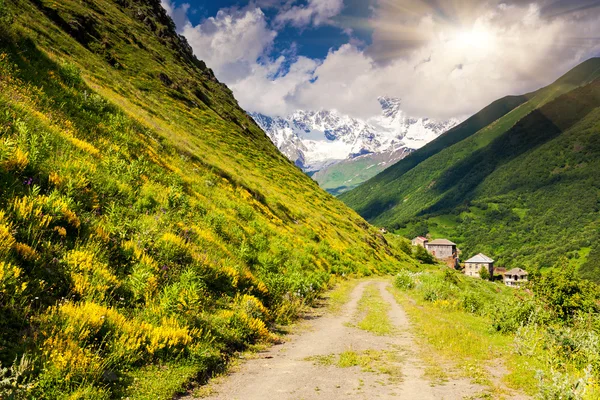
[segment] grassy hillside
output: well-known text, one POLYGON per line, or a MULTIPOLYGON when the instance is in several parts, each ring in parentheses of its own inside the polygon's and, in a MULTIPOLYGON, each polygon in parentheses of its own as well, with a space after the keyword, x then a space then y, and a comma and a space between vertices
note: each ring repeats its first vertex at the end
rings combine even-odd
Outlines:
POLYGON ((313 179, 318 182, 319 186, 332 194, 337 196, 354 188, 383 171, 397 160, 407 156, 410 152, 405 149, 400 151, 392 153, 376 154, 370 154, 347 160, 345 160, 322 169, 312 175, 313 179))
POLYGON ((203 62, 196 60, 157 0, 64 0, 0 0, 0 397, 97 399, 110 398, 170 398, 187 380, 204 377, 224 363, 230 354, 254 342, 272 339, 275 323, 287 323, 331 283, 333 275, 387 272, 415 261, 395 249, 372 227, 288 162, 237 104, 230 91, 218 82, 203 62))
POLYGON ((566 257, 589 278, 600 279, 600 253, 597 249, 599 192, 596 178, 600 156, 596 143, 600 129, 600 59, 592 59, 579 66, 553 84, 530 95, 531 99, 478 132, 431 157, 399 176, 393 176, 393 167, 341 198, 377 224, 388 226, 407 236, 430 233, 436 236, 446 236, 457 242, 464 251, 463 258, 481 252, 491 255, 502 265, 532 268, 555 266, 566 257))
POLYGON ((503 134, 529 113, 561 95, 600 76, 600 59, 591 59, 575 68, 551 85, 524 96, 508 97, 499 100, 422 148, 357 188, 340 196, 341 200, 359 212, 362 216, 378 224, 390 224, 408 216, 415 215, 435 201, 435 193, 429 193, 427 186, 433 182, 449 167, 462 160, 473 152, 486 146, 497 137, 503 134))

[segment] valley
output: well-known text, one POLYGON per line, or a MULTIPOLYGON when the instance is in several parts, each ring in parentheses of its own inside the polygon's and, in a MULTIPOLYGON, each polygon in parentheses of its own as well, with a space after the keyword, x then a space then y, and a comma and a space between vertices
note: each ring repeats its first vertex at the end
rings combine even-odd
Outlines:
POLYGON ((60 0, 0 0, 0 400, 370 399, 374 398, 595 400, 600 398, 600 115, 600 47, 595 45, 595 5, 568 2, 483 4, 478 8, 466 3, 429 2, 400 8, 395 1, 373 3, 341 1, 60 0), (506 32, 535 41, 524 48, 506 32))

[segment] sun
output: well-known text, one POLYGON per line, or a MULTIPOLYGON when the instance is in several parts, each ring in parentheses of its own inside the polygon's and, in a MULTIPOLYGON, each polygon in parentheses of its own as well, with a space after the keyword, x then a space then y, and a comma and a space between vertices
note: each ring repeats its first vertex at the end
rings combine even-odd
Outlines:
POLYGON ((491 33, 487 30, 482 28, 476 28, 468 30, 461 30, 457 33, 455 38, 458 45, 465 48, 480 49, 489 48, 493 42, 491 33))

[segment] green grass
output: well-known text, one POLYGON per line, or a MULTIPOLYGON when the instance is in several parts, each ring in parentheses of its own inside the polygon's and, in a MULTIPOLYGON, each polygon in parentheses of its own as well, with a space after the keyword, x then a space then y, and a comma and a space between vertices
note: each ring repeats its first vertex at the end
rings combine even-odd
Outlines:
POLYGON ((359 282, 359 279, 351 279, 349 280, 340 280, 331 291, 327 292, 326 296, 327 298, 327 304, 328 310, 334 314, 338 314, 342 311, 344 306, 349 300, 351 296, 352 292, 359 282))
POLYGON ((358 303, 357 316, 359 320, 357 324, 359 328, 373 333, 377 335, 391 335, 394 331, 394 326, 389 317, 390 304, 382 298, 379 290, 375 284, 371 284, 365 288, 363 296, 358 303))
POLYGON ((402 359, 398 352, 393 350, 389 351, 371 350, 357 351, 350 349, 338 354, 334 354, 311 356, 304 360, 312 362, 316 365, 327 366, 334 366, 342 368, 360 367, 360 371, 387 375, 391 381, 397 382, 401 380, 402 375, 400 363, 402 359))
POLYGON ((166 399, 171 397, 175 394, 184 394, 183 387, 198 376, 197 366, 191 365, 179 364, 175 364, 157 365, 148 366, 135 371, 127 376, 128 380, 133 381, 126 391, 124 397, 143 400, 152 400, 162 398, 166 399))
POLYGON ((451 271, 432 269, 418 273, 403 272, 399 275, 394 288, 390 289, 413 323, 414 334, 421 346, 421 356, 427 364, 426 375, 437 385, 454 376, 462 376, 487 387, 487 393, 495 398, 507 394, 509 390, 516 390, 543 398, 559 398, 554 396, 574 396, 579 399, 594 399, 598 392, 596 379, 597 330, 591 326, 598 317, 597 307, 583 310, 581 316, 567 320, 550 310, 558 299, 574 306, 585 307, 587 297, 597 298, 597 287, 588 282, 577 280, 574 274, 548 276, 527 291, 510 289, 501 284, 468 278, 451 271), (520 322, 514 323, 514 318, 521 318, 520 322))
POLYGON ((444 362, 459 369, 459 375, 470 378, 476 383, 487 386, 495 393, 502 393, 503 389, 490 379, 487 368, 498 368, 497 364, 504 365, 510 373, 501 378, 506 387, 523 391, 531 395, 536 394, 537 384, 535 372, 540 366, 527 358, 516 355, 512 352, 514 336, 491 332, 490 322, 487 318, 445 308, 443 303, 433 304, 417 299, 394 288, 392 293, 405 310, 414 326, 416 336, 423 348, 423 358, 429 361, 427 372, 431 378, 440 383, 446 380, 447 374, 442 371, 446 368, 440 365, 440 356, 444 362))

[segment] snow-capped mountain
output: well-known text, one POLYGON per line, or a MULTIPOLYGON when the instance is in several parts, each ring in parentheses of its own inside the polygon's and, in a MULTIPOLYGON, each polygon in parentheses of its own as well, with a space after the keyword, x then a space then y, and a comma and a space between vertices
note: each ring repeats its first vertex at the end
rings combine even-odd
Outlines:
POLYGON ((307 111, 299 110, 285 117, 272 117, 255 113, 250 114, 268 135, 281 152, 307 172, 315 172, 337 163, 370 154, 381 154, 385 153, 406 154, 421 147, 458 123, 458 120, 438 121, 426 118, 411 118, 402 112, 400 98, 380 97, 379 101, 383 110, 380 116, 366 120, 357 119, 334 111, 307 111))

